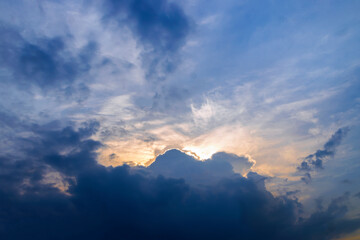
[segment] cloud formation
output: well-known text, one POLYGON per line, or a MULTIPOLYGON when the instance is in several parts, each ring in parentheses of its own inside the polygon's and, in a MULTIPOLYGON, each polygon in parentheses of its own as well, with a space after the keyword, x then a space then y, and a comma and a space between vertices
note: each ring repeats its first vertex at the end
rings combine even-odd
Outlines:
POLYGON ((68 50, 65 38, 59 37, 52 38, 44 37, 39 37, 31 42, 23 38, 17 29, 2 24, 0 28, 1 35, 4 36, 0 42, 0 64, 8 69, 13 76, 11 79, 8 79, 9 83, 17 83, 21 89, 26 89, 34 85, 43 90, 48 90, 51 88, 67 88, 67 94, 71 94, 72 84, 83 74, 89 71, 91 67, 90 63, 96 51, 96 43, 90 42, 76 54, 68 50))
POLYGON ((360 219, 347 219, 343 217, 347 210, 344 200, 334 199, 325 210, 318 210, 306 219, 301 217, 302 205, 296 200, 285 197, 276 197, 266 190, 263 177, 255 173, 249 173, 247 178, 235 174, 225 177, 225 173, 233 173, 229 164, 219 157, 227 154, 222 153, 207 163, 199 162, 176 150, 172 150, 159 157, 150 169, 140 168, 132 168, 126 165, 118 167, 105 167, 96 163, 96 149, 102 144, 89 138, 98 128, 97 122, 89 122, 76 129, 71 126, 61 128, 55 124, 31 127, 31 136, 17 139, 22 143, 23 157, 1 156, 0 191, 0 235, 2 239, 121 239, 243 239, 330 239, 355 230, 360 226, 360 219), (148 171, 154 171, 155 167, 165 163, 175 164, 179 172, 187 175, 169 176, 174 173, 168 172, 169 177, 154 176, 148 171), (217 170, 224 176, 215 183, 205 188, 198 188, 188 184, 190 176, 207 179, 212 178, 217 170))
POLYGON ((131 0, 79 1, 0 1, 0 126, 0 239, 271 239, 334 239, 359 228, 358 207, 358 165, 359 113, 358 12, 353 2, 299 4, 295 3, 277 4, 258 1, 215 1, 131 0), (305 185, 292 175, 299 156, 305 156, 316 142, 314 136, 325 133, 335 126, 353 125, 343 160, 334 169, 326 159, 334 155, 346 131, 336 132, 322 148, 304 159, 298 169, 304 181, 310 183, 313 171, 326 168, 315 184, 305 185), (113 165, 146 161, 172 147, 185 149, 206 160, 201 162, 179 151, 171 150, 160 156, 149 168, 124 166, 106 167, 99 164, 101 151, 113 165), (309 214, 305 206, 317 197, 329 200, 309 214), (345 190, 350 192, 332 200, 333 196, 340 196, 345 190), (342 179, 348 179, 352 184, 343 184, 342 179), (257 172, 275 177, 268 179, 257 172), (251 157, 247 153, 257 159, 257 167, 251 157), (101 122, 91 121, 79 124, 93 118, 101 122), (200 24, 192 31, 195 22, 200 24))
MULTIPOLYGON (((230 178, 236 176, 234 172, 231 164, 224 159, 218 158, 212 158, 208 160, 202 161, 197 160, 193 157, 186 154, 178 150, 173 149, 168 151, 162 155, 158 156, 154 162, 147 168, 152 173, 156 175, 161 175, 165 177, 184 179, 188 183, 196 185, 211 185, 218 182, 223 178, 230 178)), ((222 154, 226 156, 228 154, 224 153, 222 154)))
POLYGON ((183 179, 188 183, 198 186, 206 186, 215 184, 225 178, 234 178, 247 175, 251 168, 255 164, 254 160, 244 156, 238 156, 234 154, 223 152, 219 152, 212 155, 211 158, 201 161, 178 150, 174 149, 165 152, 163 155, 159 155, 153 163, 146 168, 153 174, 173 178, 179 178, 183 179))
POLYGON ((324 145, 323 149, 318 149, 315 153, 311 154, 304 158, 304 159, 301 163, 297 168, 300 171, 305 171, 307 172, 304 177, 300 178, 306 183, 312 182, 311 181, 311 176, 309 172, 313 170, 316 170, 323 169, 323 161, 329 157, 333 157, 336 151, 336 148, 340 145, 342 140, 347 134, 349 130, 348 126, 343 128, 339 128, 330 138, 324 145))
POLYGON ((183 43, 189 31, 190 24, 188 19, 181 8, 176 3, 165 0, 155 0, 151 1, 139 0, 107 0, 105 5, 105 19, 110 18, 114 19, 120 23, 127 23, 131 25, 131 29, 139 38, 139 40, 145 44, 151 44, 156 50, 167 51, 176 51, 183 43))
POLYGON ((190 31, 190 20, 185 14, 183 10, 177 3, 166 0, 155 0, 151 1, 141 0, 106 0, 104 6, 104 19, 106 23, 112 20, 116 21, 120 25, 127 25, 133 33, 138 42, 142 44, 144 50, 142 54, 142 59, 143 65, 146 69, 146 75, 147 79, 156 81, 165 79, 165 75, 175 70, 179 59, 176 53, 185 43, 186 38, 190 31))

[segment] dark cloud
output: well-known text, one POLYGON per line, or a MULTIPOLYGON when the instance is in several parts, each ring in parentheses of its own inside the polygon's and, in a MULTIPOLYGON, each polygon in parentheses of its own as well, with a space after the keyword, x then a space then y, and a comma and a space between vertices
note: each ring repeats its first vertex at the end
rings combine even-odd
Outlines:
POLYGON ((293 191, 288 191, 286 192, 286 196, 293 196, 301 192, 300 190, 295 190, 293 191))
POLYGON ((197 162, 192 158, 176 150, 169 151, 158 158, 150 169, 125 166, 115 167, 105 167, 96 163, 96 151, 101 144, 89 138, 98 128, 97 122, 89 122, 78 128, 69 126, 62 128, 55 122, 43 126, 33 125, 27 130, 33 134, 17 139, 24 157, 0 156, 0 239, 156 239, 300 239, 331 239, 353 231, 360 227, 360 220, 343 218, 346 211, 346 196, 332 201, 328 207, 317 211, 307 218, 301 218, 302 206, 297 200, 284 197, 276 197, 266 190, 263 176, 250 172, 247 178, 233 174, 231 164, 220 159, 212 159, 207 163, 197 162), (174 164, 179 171, 186 175, 208 175, 202 177, 209 178, 214 176, 216 169, 223 175, 213 185, 203 188, 195 188, 180 176, 170 177, 154 176, 148 172, 153 171, 156 165, 174 164), (50 176, 55 173, 59 176, 55 182, 50 176), (231 174, 225 178, 225 173, 231 174))
POLYGON ((147 71, 146 75, 148 79, 157 81, 166 79, 166 74, 173 71, 178 63, 179 59, 176 53, 180 47, 184 45, 186 38, 190 31, 190 21, 180 6, 174 2, 166 0, 154 0, 150 1, 144 0, 107 0, 104 7, 105 11, 104 16, 105 23, 112 19, 121 24, 126 24, 130 28, 134 35, 145 48, 145 50, 142 55, 143 64, 147 71))
POLYGON ((45 91, 52 89, 61 89, 64 96, 70 97, 76 94, 82 95, 87 94, 88 89, 85 84, 80 82, 76 83, 77 79, 90 70, 92 60, 96 51, 97 47, 96 43, 90 42, 76 54, 67 46, 66 38, 58 37, 53 38, 39 37, 31 42, 22 37, 20 33, 15 29, 3 24, 0 27, 0 33, 3 37, 0 41, 0 65, 2 66, 14 76, 10 79, 7 79, 10 85, 16 83, 22 90, 28 90, 30 86, 35 86, 39 87, 45 91))
POLYGON ((304 177, 300 178, 306 183, 309 183, 311 180, 311 176, 309 172, 313 170, 323 169, 323 162, 326 158, 333 157, 336 151, 336 148, 340 145, 342 140, 347 134, 349 130, 348 126, 337 130, 324 145, 323 149, 318 149, 315 153, 311 154, 304 158, 304 159, 301 163, 297 168, 300 171, 305 171, 307 172, 304 177))
POLYGON ((109 18, 114 19, 120 22, 125 22, 131 25, 131 29, 139 38, 141 42, 151 44, 156 50, 167 51, 176 51, 183 43, 189 31, 189 21, 181 8, 174 2, 170 2, 167 0, 154 0, 150 1, 142 0, 106 0, 106 6, 105 19, 109 18))
POLYGON ((305 173, 303 177, 301 177, 301 180, 307 184, 309 184, 310 183, 312 179, 310 173, 305 173))
POLYGON ((19 55, 19 60, 17 69, 21 70, 19 72, 27 79, 24 81, 33 81, 40 86, 53 85, 55 81, 61 79, 64 81, 72 81, 77 74, 75 65, 70 63, 73 61, 66 62, 66 60, 59 58, 59 54, 64 48, 64 44, 63 40, 59 38, 45 40, 43 44, 37 45, 26 43, 24 45, 20 50, 19 55))
POLYGON ((345 179, 341 181, 341 183, 346 184, 350 184, 353 182, 348 179, 345 179))
POLYGON ((311 168, 308 163, 309 162, 304 161, 302 162, 301 162, 300 166, 297 167, 298 170, 305 171, 310 171, 311 169, 311 168))
POLYGON ((340 221, 336 220, 343 217, 348 211, 346 203, 349 197, 349 193, 345 193, 344 195, 337 198, 333 199, 325 210, 320 210, 312 214, 306 221, 302 226, 300 230, 303 239, 336 239, 341 236, 337 230, 342 229, 345 231, 351 231, 350 229, 358 228, 358 224, 360 224, 360 219, 344 219, 340 221), (328 236, 324 236, 323 230, 324 232, 325 230, 328 236), (326 224, 322 223, 326 222, 326 224))
POLYGON ((360 198, 360 192, 359 192, 354 195, 354 196, 358 198, 360 198))
POLYGON ((23 124, 20 119, 16 115, 11 113, 11 112, 6 109, 4 109, 0 104, 0 121, 1 125, 0 129, 3 128, 8 128, 12 129, 17 127, 23 125, 23 124))

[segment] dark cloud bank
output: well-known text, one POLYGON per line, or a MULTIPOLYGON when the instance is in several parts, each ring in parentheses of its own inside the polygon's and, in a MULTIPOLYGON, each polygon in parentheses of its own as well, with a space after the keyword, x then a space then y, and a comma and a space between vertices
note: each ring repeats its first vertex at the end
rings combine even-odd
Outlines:
POLYGON ((28 137, 17 138, 18 147, 17 154, 0 156, 0 239, 7 239, 187 239, 330 239, 350 232, 360 227, 360 219, 347 219, 343 217, 347 210, 344 197, 333 200, 326 209, 320 209, 307 218, 301 218, 302 205, 296 200, 285 197, 276 197, 266 190, 263 177, 253 172, 249 173, 247 179, 234 173, 229 162, 234 156, 223 153, 204 163, 198 161, 176 150, 172 150, 159 157, 150 168, 132 168, 128 166, 114 167, 105 167, 97 164, 95 151, 102 144, 89 138, 98 128, 97 122, 90 122, 77 129, 70 127, 61 128, 56 124, 28 126, 28 137), (59 176, 56 181, 51 180, 51 173, 55 173, 59 176), (67 189, 63 192, 58 188, 67 189))

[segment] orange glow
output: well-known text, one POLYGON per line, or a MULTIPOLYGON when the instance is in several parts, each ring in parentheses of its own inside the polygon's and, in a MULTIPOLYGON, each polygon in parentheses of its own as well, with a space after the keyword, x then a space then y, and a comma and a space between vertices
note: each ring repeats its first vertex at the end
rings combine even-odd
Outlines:
POLYGON ((359 230, 354 233, 342 238, 337 239, 340 240, 360 240, 360 230, 359 230))

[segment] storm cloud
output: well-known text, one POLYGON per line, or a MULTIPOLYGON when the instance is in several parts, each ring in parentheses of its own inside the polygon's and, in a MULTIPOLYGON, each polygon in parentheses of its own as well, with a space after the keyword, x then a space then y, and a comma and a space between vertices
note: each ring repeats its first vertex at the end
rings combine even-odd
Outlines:
POLYGON ((247 178, 234 174, 227 177, 224 174, 211 184, 204 188, 193 187, 187 180, 199 178, 207 179, 212 178, 217 168, 219 173, 232 173, 232 166, 218 158, 207 163, 199 162, 177 150, 172 150, 160 156, 149 169, 138 167, 132 168, 126 165, 117 167, 105 167, 96 163, 96 150, 102 145, 98 142, 90 139, 99 126, 96 122, 88 122, 77 128, 70 126, 62 128, 55 124, 31 127, 32 135, 26 138, 19 138, 18 141, 23 143, 23 157, 1 156, 0 191, 1 198, 0 213, 0 236, 4 239, 77 239, 81 238, 94 239, 244 239, 330 239, 352 231, 360 226, 360 219, 344 219, 347 210, 345 202, 336 199, 324 210, 319 210, 306 218, 301 217, 302 205, 296 200, 282 196, 276 197, 266 190, 263 176, 250 172, 247 178), (163 161, 176 163, 180 174, 172 177, 169 171, 166 177, 151 174, 157 164, 161 165, 163 161), (186 171, 186 177, 179 176, 186 171))

